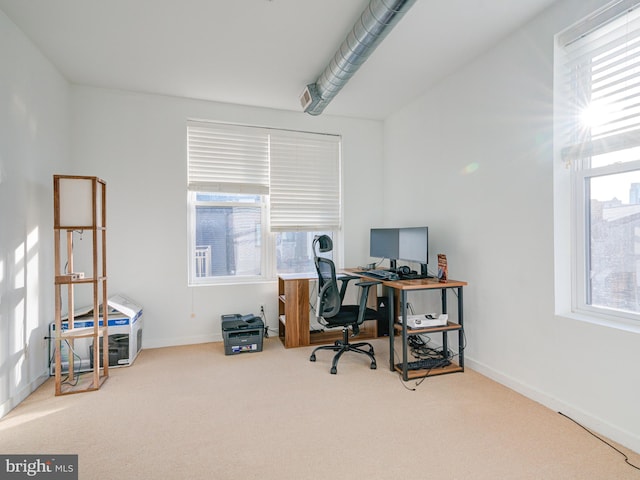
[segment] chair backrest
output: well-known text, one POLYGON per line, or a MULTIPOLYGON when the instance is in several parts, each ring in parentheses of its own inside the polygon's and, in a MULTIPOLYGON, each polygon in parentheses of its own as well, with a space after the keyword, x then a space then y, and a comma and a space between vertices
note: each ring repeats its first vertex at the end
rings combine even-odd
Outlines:
POLYGON ((335 266, 332 260, 325 258, 316 256, 314 260, 318 278, 319 285, 318 300, 316 308, 317 317, 329 318, 335 316, 339 311, 341 306, 342 300, 337 282, 335 266))

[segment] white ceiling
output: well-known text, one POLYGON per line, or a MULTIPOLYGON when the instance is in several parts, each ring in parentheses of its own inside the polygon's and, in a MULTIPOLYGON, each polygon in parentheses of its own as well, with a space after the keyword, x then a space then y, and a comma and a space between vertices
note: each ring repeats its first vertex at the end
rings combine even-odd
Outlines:
MULTIPOLYGON (((36 45, 71 83, 299 111, 299 96, 306 84, 315 82, 370 0, 0 0, 0 8, 36 45)), ((557 0, 418 0, 415 4, 326 109, 325 114, 381 119, 412 101, 433 84, 481 53, 557 0)))

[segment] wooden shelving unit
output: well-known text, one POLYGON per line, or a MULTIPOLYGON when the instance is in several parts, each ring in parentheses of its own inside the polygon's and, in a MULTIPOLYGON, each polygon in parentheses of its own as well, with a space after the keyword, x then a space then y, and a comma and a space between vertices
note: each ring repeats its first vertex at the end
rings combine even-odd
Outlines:
POLYGON ((107 322, 100 326, 101 312, 107 317, 106 221, 106 183, 97 177, 83 176, 53 175, 54 203, 55 333, 55 394, 60 395, 97 390, 108 377, 108 345, 107 322), (89 289, 80 293, 89 295, 93 311, 93 326, 76 328, 75 315, 76 289, 89 289), (91 345, 93 362, 90 371, 80 372, 75 368, 74 341, 80 338, 89 338, 93 340, 91 345), (67 371, 63 373, 63 357, 61 353, 63 344, 68 345, 67 371), (88 247, 76 252, 76 243, 81 237, 83 246, 87 245, 84 240, 85 235, 89 237, 88 247), (67 318, 63 319, 63 302, 66 298, 67 318), (68 328, 62 329, 66 321, 68 328))
MULTIPOLYGON (((464 281, 450 280, 442 282, 437 279, 427 278, 426 279, 383 281, 383 285, 387 288, 387 300, 390 305, 395 305, 393 327, 390 332, 390 370, 400 373, 404 381, 412 379, 464 371, 464 326, 463 303, 463 289, 468 283, 464 281), (447 291, 453 290, 457 300, 457 321, 448 321, 446 325, 415 329, 408 328, 406 307, 407 303, 407 291, 419 291, 440 293, 441 299, 441 313, 448 313, 447 291), (451 365, 429 369, 408 370, 408 337, 412 334, 442 334, 442 349, 451 365), (458 354, 451 357, 448 354, 448 334, 453 334, 457 336, 458 344, 458 354), (395 363, 395 354, 394 339, 397 335, 401 338, 402 362, 395 363)), ((455 319, 455 315, 449 315, 449 319, 455 319)))

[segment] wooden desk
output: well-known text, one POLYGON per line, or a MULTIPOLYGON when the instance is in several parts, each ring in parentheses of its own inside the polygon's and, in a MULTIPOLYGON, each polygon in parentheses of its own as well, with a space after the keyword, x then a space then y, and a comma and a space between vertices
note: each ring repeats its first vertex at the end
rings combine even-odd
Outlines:
MULTIPOLYGON (((466 281, 450 280, 442 282, 435 278, 426 279, 406 280, 380 280, 387 289, 387 302, 389 306, 389 330, 390 352, 389 360, 390 370, 400 372, 405 381, 409 379, 464 371, 463 287, 467 285, 466 281), (447 367, 430 370, 407 370, 407 362, 409 328, 407 326, 407 292, 420 290, 431 291, 440 291, 441 297, 442 313, 447 313, 447 292, 450 288, 456 290, 457 298, 457 322, 452 321, 450 314, 447 325, 420 329, 411 329, 409 334, 423 334, 442 333, 442 346, 444 352, 448 352, 448 332, 458 332, 458 364, 452 363, 447 367), (394 361, 394 340, 396 332, 399 332, 402 338, 402 361, 396 365, 394 361), (402 317, 402 322, 396 322, 394 318, 398 315, 402 317)), ((367 278, 371 278, 354 269, 348 269, 350 273, 367 278)))
MULTIPOLYGON (((342 329, 331 329, 321 332, 311 332, 309 320, 310 304, 310 290, 311 282, 317 282, 317 274, 297 274, 282 274, 278 276, 279 297, 279 336, 285 347, 288 348, 331 343, 342 338, 342 329)), ((365 339, 377 337, 377 321, 365 321, 361 328, 359 338, 365 339)))

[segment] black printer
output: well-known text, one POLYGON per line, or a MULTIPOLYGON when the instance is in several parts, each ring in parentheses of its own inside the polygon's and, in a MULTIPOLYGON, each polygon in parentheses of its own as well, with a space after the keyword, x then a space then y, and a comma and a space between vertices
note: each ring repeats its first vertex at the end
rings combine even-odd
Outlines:
POLYGON ((264 332, 264 323, 261 318, 252 314, 243 315, 239 314, 226 314, 221 316, 221 325, 225 350, 225 355, 231 355, 248 352, 262 352, 264 332))

